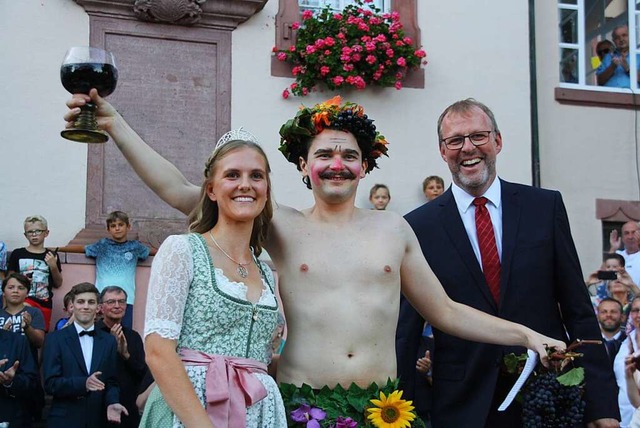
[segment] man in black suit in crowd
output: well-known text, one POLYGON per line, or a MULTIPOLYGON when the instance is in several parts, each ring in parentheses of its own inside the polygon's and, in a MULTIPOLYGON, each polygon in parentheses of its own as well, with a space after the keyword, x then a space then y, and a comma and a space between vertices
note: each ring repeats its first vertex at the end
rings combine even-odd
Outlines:
POLYGON ((612 368, 613 368, 613 363, 622 343, 627 337, 625 332, 621 328, 623 316, 623 308, 621 303, 613 298, 607 297, 602 300, 598 305, 598 320, 602 336, 612 368))

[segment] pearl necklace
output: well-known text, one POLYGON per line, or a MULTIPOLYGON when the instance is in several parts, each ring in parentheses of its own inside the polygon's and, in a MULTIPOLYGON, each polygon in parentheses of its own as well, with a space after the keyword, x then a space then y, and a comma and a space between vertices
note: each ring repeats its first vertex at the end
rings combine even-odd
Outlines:
POLYGON ((208 231, 212 241, 219 250, 230 260, 238 265, 236 270, 240 277, 244 278, 248 278, 248 271, 246 267, 248 265, 252 262, 250 261, 245 263, 241 263, 237 261, 233 258, 224 250, 220 246, 215 239, 211 231, 208 231))

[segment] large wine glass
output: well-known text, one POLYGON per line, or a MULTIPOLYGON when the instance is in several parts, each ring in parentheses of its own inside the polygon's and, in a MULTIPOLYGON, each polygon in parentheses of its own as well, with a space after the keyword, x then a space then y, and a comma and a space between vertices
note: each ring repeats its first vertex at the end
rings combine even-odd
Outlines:
MULTIPOLYGON (((72 47, 67 52, 62 63, 60 74, 62 83, 65 89, 72 94, 78 93, 89 94, 90 89, 95 88, 101 97, 106 97, 114 91, 117 83, 118 73, 113 53, 98 48, 90 47, 72 47)), ((72 141, 91 143, 103 143, 108 140, 108 136, 105 132, 98 130, 95 114, 96 105, 90 102, 81 107, 81 111, 72 128, 61 131, 61 136, 72 141)))

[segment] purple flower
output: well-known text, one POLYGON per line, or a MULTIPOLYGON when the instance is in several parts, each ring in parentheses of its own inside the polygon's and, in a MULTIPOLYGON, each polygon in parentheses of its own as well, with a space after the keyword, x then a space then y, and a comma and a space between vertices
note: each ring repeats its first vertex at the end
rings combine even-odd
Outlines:
POLYGON ((295 422, 302 423, 306 423, 306 428, 320 428, 320 425, 318 421, 324 420, 326 416, 326 412, 319 408, 313 407, 306 404, 303 404, 297 409, 291 412, 291 419, 295 422))
POLYGON ((346 418, 342 417, 338 417, 336 420, 334 425, 332 425, 332 428, 357 428, 358 425, 356 421, 349 417, 346 418))

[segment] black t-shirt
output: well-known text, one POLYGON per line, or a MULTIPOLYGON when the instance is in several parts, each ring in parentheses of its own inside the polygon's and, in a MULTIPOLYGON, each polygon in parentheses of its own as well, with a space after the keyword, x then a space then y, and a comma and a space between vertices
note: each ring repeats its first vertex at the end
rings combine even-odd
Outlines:
MULTIPOLYGON (((32 253, 23 247, 12 251, 9 261, 8 270, 16 272, 31 277, 31 287, 27 296, 46 308, 52 308, 52 295, 53 297, 52 286, 53 286, 50 269, 45 261, 46 253, 52 251, 47 249, 44 253, 32 253)), ((56 258, 56 263, 59 271, 61 272, 61 263, 55 252, 56 258)))

